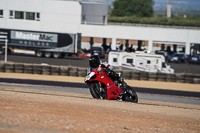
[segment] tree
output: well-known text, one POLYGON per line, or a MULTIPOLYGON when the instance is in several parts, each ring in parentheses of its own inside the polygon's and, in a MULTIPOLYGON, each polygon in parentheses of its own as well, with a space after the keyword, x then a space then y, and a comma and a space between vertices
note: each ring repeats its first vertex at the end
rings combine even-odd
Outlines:
POLYGON ((117 16, 121 17, 126 16, 132 16, 145 17, 149 17, 153 16, 153 10, 154 0, 115 0, 113 3, 114 8, 113 8, 111 12, 111 16, 117 16))

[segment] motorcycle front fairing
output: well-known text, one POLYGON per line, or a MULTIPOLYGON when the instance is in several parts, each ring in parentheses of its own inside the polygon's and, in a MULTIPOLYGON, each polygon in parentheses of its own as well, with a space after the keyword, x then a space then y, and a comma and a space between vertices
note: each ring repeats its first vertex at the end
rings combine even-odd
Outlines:
POLYGON ((104 84, 105 84, 105 85, 107 89, 107 96, 108 100, 114 100, 118 98, 119 94, 123 93, 123 90, 122 90, 117 86, 115 84, 110 78, 108 74, 106 73, 108 72, 104 72, 102 67, 98 67, 98 68, 92 71, 86 78, 88 77, 89 79, 87 80, 92 81, 98 81, 104 84))

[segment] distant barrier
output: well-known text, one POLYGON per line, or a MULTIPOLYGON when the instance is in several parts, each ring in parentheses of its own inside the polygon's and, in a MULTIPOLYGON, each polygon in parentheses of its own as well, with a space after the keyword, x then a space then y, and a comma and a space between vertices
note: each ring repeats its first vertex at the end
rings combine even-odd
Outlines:
MULTIPOLYGON (((11 73, 25 73, 32 74, 51 75, 57 75, 68 76, 85 77, 87 73, 87 68, 78 67, 70 66, 64 66, 44 65, 30 64, 12 63, 0 63, 0 72, 11 73)), ((122 76, 126 79, 140 80, 151 81, 173 82, 185 83, 200 84, 200 74, 196 74, 178 73, 174 74, 156 73, 151 73, 138 71, 122 70, 114 70, 117 72, 121 72, 122 76)))

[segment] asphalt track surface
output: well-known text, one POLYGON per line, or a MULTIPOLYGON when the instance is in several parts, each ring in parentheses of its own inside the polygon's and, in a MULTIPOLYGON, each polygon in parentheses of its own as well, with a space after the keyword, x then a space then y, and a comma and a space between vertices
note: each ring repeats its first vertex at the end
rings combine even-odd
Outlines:
MULTIPOLYGON (((63 58, 58 59, 52 58, 47 58, 43 57, 43 58, 36 57, 33 55, 24 55, 17 54, 13 55, 8 55, 8 61, 11 62, 29 63, 38 64, 45 63, 51 65, 57 65, 70 66, 68 65, 80 67, 86 67, 86 69, 89 65, 88 62, 88 58, 76 57, 71 57, 67 56, 63 58)), ((200 74, 199 68, 200 70, 200 66, 199 64, 195 64, 179 63, 166 63, 169 65, 175 70, 175 73, 187 73, 200 74)), ((0 55, 0 60, 4 60, 4 55, 0 55)), ((107 62, 108 60, 107 56, 105 59, 101 59, 107 62)))
MULTIPOLYGON (((11 87, 18 87, 30 89, 49 90, 54 91, 69 92, 85 94, 90 94, 88 87, 83 83, 59 82, 61 81, 49 81, 33 80, 27 79, 29 80, 23 79, 1 78, 0 78, 0 86, 11 87)), ((182 103, 191 104, 200 105, 200 92, 193 92, 183 91, 169 90, 157 89, 151 88, 133 87, 137 93, 139 98, 139 100, 145 100, 158 101, 167 102, 182 103)))
MULTIPOLYGON (((33 80, 20 79, 4 78, 0 78, 0 82, 9 83, 25 84, 23 83, 34 85, 44 85, 49 86, 66 87, 72 87, 85 89, 89 88, 83 83, 75 83, 67 82, 53 81, 49 81, 33 80)), ((134 87, 133 87, 136 92, 146 93, 150 94, 154 94, 171 95, 178 96, 193 97, 200 98, 200 92, 191 92, 185 91, 169 90, 158 89, 150 88, 134 87)))

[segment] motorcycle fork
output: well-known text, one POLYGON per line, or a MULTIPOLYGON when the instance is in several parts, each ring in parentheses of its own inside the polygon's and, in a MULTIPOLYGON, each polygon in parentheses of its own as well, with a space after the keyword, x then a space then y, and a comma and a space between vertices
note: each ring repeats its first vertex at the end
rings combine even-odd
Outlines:
POLYGON ((101 82, 99 82, 100 88, 101 86, 101 82))
POLYGON ((102 82, 99 82, 100 88, 100 92, 104 91, 103 90, 101 83, 102 82))

